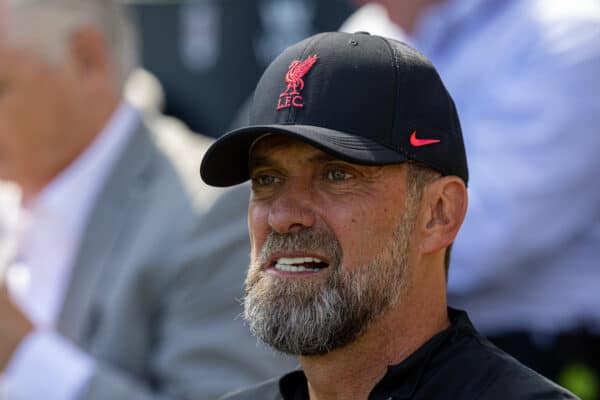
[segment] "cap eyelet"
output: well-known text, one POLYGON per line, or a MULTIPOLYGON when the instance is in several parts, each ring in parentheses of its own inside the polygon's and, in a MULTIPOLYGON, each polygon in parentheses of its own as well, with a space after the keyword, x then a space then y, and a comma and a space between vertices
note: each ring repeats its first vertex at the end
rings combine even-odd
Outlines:
POLYGON ((349 45, 354 46, 358 46, 359 43, 357 43, 359 42, 353 39, 351 39, 348 43, 349 45))

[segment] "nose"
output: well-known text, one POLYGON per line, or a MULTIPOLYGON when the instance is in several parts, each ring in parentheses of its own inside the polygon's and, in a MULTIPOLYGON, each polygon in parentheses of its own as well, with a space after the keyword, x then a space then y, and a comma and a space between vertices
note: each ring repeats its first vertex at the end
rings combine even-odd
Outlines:
POLYGON ((272 230, 280 234, 295 233, 303 229, 314 227, 316 221, 315 206, 310 190, 306 187, 296 184, 294 185, 290 184, 278 195, 271 205, 268 216, 268 223, 272 230))

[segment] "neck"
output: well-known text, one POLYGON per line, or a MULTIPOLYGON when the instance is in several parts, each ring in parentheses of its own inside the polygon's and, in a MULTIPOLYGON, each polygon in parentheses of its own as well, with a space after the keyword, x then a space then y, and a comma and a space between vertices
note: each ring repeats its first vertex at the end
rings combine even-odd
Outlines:
POLYGON ((310 400, 349 399, 367 399, 371 391, 387 372, 388 366, 398 364, 403 361, 437 333, 447 328, 449 324, 445 299, 445 282, 442 288, 428 288, 422 293, 444 293, 432 299, 409 300, 410 296, 406 296, 407 300, 399 302, 370 326, 364 334, 348 345, 323 355, 313 356, 303 356, 299 358, 308 382, 310 400), (433 292, 427 290, 439 290, 433 292))
POLYGON ((419 19, 426 9, 435 4, 440 2, 440 0, 425 0, 403 1, 394 0, 392 1, 386 1, 386 6, 390 17, 392 21, 402 28, 405 32, 409 34, 413 33, 419 19))

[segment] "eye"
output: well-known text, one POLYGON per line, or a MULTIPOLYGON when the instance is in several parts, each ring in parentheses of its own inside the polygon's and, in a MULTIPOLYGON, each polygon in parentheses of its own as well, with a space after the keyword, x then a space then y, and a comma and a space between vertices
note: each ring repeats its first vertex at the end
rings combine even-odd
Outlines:
POLYGON ((258 175, 252 178, 253 182, 258 185, 261 186, 268 186, 273 185, 279 182, 281 180, 273 175, 269 175, 263 174, 262 175, 258 175))
POLYGON ((332 169, 328 171, 327 172, 327 179, 333 181, 343 181, 352 178, 353 176, 349 173, 341 169, 332 169))

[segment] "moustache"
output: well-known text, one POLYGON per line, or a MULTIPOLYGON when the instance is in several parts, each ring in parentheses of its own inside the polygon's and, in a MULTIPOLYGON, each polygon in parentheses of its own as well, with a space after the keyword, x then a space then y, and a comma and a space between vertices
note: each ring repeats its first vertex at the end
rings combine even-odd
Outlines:
POLYGON ((331 262, 330 266, 336 266, 340 264, 342 259, 342 250, 339 242, 333 233, 327 231, 301 230, 301 231, 289 234, 282 234, 275 232, 270 232, 257 257, 257 262, 263 269, 267 267, 267 264, 275 253, 286 252, 299 252, 301 251, 325 255, 331 262))

